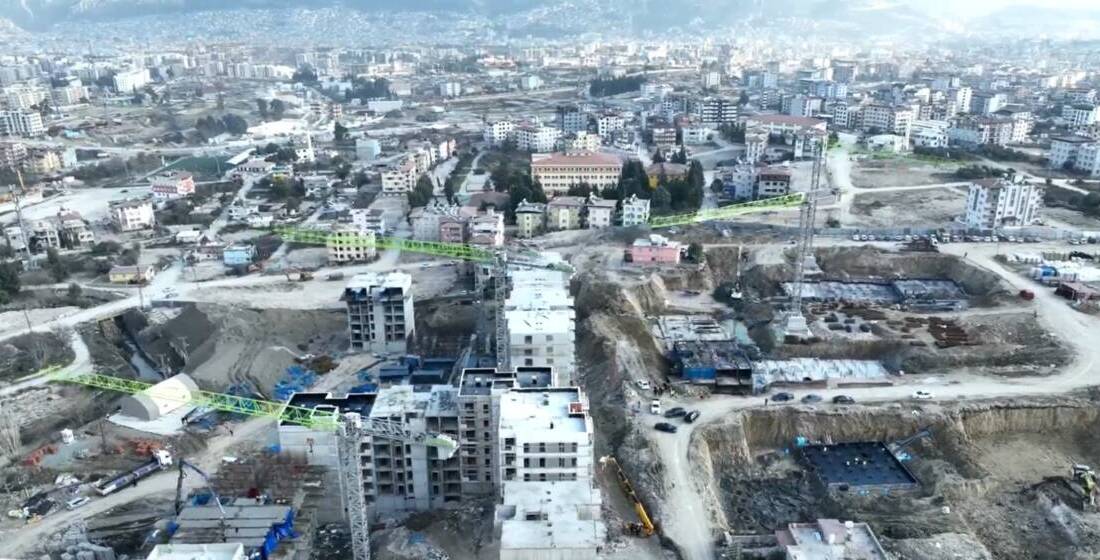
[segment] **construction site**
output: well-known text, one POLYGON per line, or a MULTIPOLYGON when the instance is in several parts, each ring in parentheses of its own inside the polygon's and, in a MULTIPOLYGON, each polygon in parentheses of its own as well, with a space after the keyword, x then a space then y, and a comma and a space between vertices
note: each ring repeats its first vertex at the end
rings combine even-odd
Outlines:
MULTIPOLYGON (((68 328, 39 329, 0 341, 17 357, 1 364, 0 411, 5 553, 20 558, 79 560, 148 558, 381 559, 662 559, 820 558, 822 542, 855 558, 1090 558, 1100 555, 1100 516, 1093 468, 1100 455, 1090 436, 1100 425, 1091 372, 1100 354, 1100 326, 1087 296, 1090 260, 1048 252, 1035 260, 986 243, 938 244, 927 238, 874 243, 816 234, 823 155, 818 152, 808 192, 653 220, 648 229, 616 228, 551 233, 510 247, 431 242, 373 235, 339 243, 382 253, 373 261, 310 271, 173 284, 145 302, 110 308, 68 328), (631 250, 679 244, 684 248, 663 262, 624 258, 631 250), (780 213, 794 227, 742 223, 780 213)), ((288 245, 323 246, 334 244, 332 231, 302 227, 276 231, 288 245)))

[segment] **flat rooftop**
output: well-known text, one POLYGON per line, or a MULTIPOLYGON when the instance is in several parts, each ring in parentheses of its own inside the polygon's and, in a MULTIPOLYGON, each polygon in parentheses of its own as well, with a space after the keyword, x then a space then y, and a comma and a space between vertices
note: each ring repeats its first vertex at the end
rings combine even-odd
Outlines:
POLYGON ((151 553, 147 556, 146 560, 242 560, 246 558, 243 545, 236 543, 221 543, 217 544, 161 544, 154 547, 151 553))
POLYGON ((520 334, 549 334, 570 332, 574 331, 574 315, 572 309, 552 310, 540 310, 514 309, 505 312, 509 333, 513 335, 520 334))
POLYGON ((237 498, 230 505, 222 505, 225 511, 224 520, 218 507, 214 504, 184 507, 175 520, 179 527, 171 537, 173 544, 200 544, 220 541, 223 522, 225 529, 225 538, 228 542, 241 544, 249 548, 258 548, 263 546, 268 534, 273 531, 273 526, 287 522, 291 513, 291 507, 283 505, 262 505, 253 500, 237 498))
POLYGON ((915 477, 889 450, 883 442, 850 442, 828 445, 809 445, 799 449, 800 457, 826 486, 846 485, 857 491, 862 488, 887 486, 916 488, 920 483, 915 477))
POLYGON ((403 417, 410 414, 420 416, 457 416, 457 404, 456 399, 458 392, 456 388, 445 385, 434 385, 426 387, 414 387, 407 384, 380 389, 369 416, 377 418, 403 417))
POLYGON ((500 432, 511 431, 523 434, 524 438, 529 441, 559 441, 563 438, 554 435, 577 434, 587 434, 590 428, 583 396, 578 388, 558 388, 515 390, 502 394, 500 402, 500 432), (581 408, 578 412, 576 403, 580 403, 581 408))
POLYGON ((589 481, 535 482, 504 482, 502 491, 503 495, 502 504, 497 507, 497 517, 502 526, 500 542, 501 550, 550 549, 589 549, 593 551, 606 539, 606 528, 599 516, 602 497, 598 489, 592 487, 589 481))
POLYGON ((351 393, 341 397, 336 397, 331 393, 306 392, 302 393, 294 393, 287 405, 311 409, 324 408, 329 408, 344 412, 355 412, 364 417, 368 416, 377 396, 377 393, 351 393))
POLYGON ((552 367, 520 366, 513 372, 499 372, 494 368, 472 368, 464 369, 461 376, 459 387, 459 396, 489 395, 496 391, 502 391, 514 388, 540 388, 549 387, 552 382, 552 367))

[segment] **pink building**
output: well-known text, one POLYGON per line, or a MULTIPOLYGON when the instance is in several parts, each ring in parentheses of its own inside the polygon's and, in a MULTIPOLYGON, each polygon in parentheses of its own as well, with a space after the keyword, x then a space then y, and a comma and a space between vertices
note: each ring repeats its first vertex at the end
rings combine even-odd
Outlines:
POLYGON ((467 225, 466 219, 461 217, 447 217, 440 220, 439 225, 439 231, 440 241, 444 243, 463 243, 466 241, 467 225))
POLYGON ((151 188, 154 198, 161 199, 171 199, 185 197, 195 193, 195 183, 192 174, 188 172, 177 172, 173 171, 153 177, 151 181, 151 188))
POLYGON ((656 234, 652 234, 645 238, 636 239, 627 252, 629 262, 641 263, 679 264, 682 244, 656 234))

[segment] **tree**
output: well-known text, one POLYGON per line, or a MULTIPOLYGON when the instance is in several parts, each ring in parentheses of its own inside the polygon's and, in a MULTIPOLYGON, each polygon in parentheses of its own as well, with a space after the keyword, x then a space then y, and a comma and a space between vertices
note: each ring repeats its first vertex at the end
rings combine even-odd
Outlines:
POLYGON ((662 151, 662 150, 658 148, 654 153, 652 157, 652 160, 654 164, 661 163, 667 162, 662 151))
POLYGON ((74 303, 80 300, 83 294, 83 291, 80 285, 74 282, 69 284, 67 291, 67 298, 70 303, 74 303))
POLYGON ((298 83, 314 83, 318 81, 318 76, 312 67, 308 65, 301 66, 294 73, 292 77, 292 81, 298 83))
POLYGON ((715 178, 710 185, 710 190, 715 193, 722 193, 724 190, 724 183, 719 178, 715 178))
POLYGON ((427 205, 434 195, 434 184, 431 178, 428 174, 422 174, 418 179, 414 189, 408 193, 408 199, 411 207, 421 207, 427 205))
POLYGON ((702 263, 705 258, 705 254, 703 246, 697 242, 693 242, 689 244, 687 251, 687 257, 691 262, 702 263))
POLYGON ((651 212, 655 214, 667 213, 671 207, 671 195, 668 188, 664 185, 660 185, 653 191, 651 201, 651 212))
POLYGON ((248 128, 248 123, 244 118, 233 114, 223 116, 222 121, 227 131, 232 134, 237 135, 241 135, 246 133, 248 128))
POLYGON ((266 119, 269 114, 269 107, 267 99, 257 98, 256 101, 258 111, 261 118, 266 119))
POLYGON ((454 203, 455 197, 455 181, 453 176, 449 176, 444 183, 443 190, 443 194, 448 203, 454 203))
POLYGON ((47 267, 51 276, 56 282, 60 282, 66 279, 70 275, 66 264, 61 258, 58 251, 52 247, 47 249, 47 267))
POLYGON ((278 99, 273 99, 269 105, 269 109, 272 115, 275 120, 281 120, 285 113, 286 108, 285 104, 282 100, 278 99))
POLYGON ((679 151, 673 154, 671 161, 672 163, 681 164, 687 164, 687 159, 686 148, 683 146, 681 146, 679 151))
POLYGON ((738 105, 742 106, 748 104, 750 100, 748 93, 745 91, 741 91, 738 101, 738 105))
POLYGON ((346 140, 348 137, 348 129, 341 122, 337 121, 334 124, 334 137, 335 141, 340 142, 346 140))
POLYGON ((5 303, 18 294, 21 288, 21 282, 20 278, 21 266, 18 262, 0 262, 0 303, 5 303))

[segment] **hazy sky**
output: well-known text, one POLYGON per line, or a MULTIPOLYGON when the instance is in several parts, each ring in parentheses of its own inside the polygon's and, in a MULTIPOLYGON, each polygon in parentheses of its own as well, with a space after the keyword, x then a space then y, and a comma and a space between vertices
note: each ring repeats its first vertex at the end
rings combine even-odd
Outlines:
POLYGON ((1078 9, 1100 9, 1100 0, 909 0, 912 6, 924 8, 941 16, 949 17, 952 15, 964 17, 969 17, 983 15, 1000 9, 1016 5, 1031 5, 1055 8, 1078 9))

